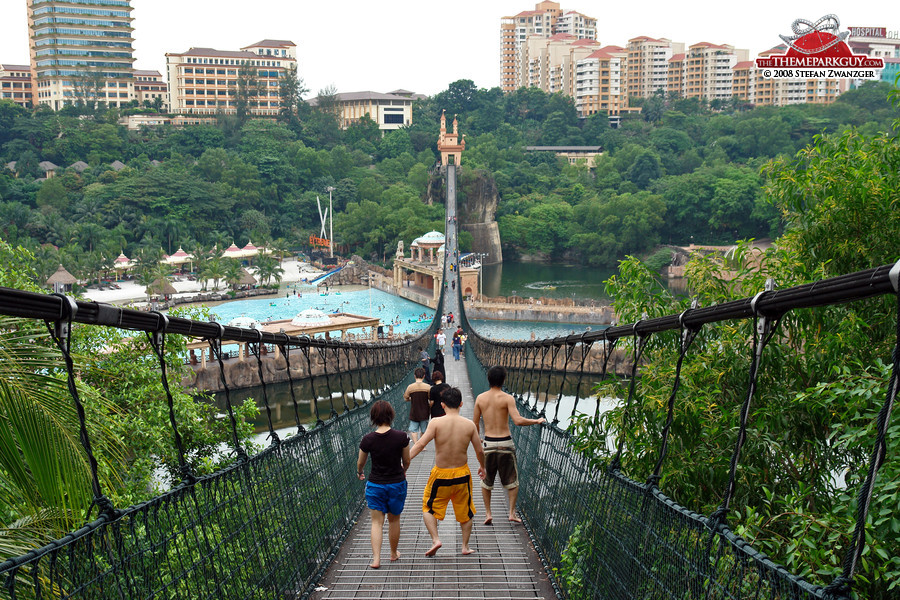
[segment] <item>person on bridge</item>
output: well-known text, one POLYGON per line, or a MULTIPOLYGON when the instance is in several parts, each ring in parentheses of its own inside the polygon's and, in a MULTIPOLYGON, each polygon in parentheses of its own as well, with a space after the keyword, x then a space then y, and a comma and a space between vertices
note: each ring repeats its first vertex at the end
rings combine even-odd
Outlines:
POLYGON ((453 334, 451 347, 453 352, 454 360, 459 361, 460 360, 463 342, 462 335, 463 337, 463 331, 460 326, 453 334))
POLYGON ((441 400, 446 415, 430 422, 425 433, 413 447, 410 453, 411 460, 426 448, 431 439, 435 440, 435 462, 423 495, 423 516, 426 527, 432 539, 433 545, 424 555, 428 557, 434 556, 442 546, 438 533, 437 521, 444 519, 448 504, 452 501, 455 515, 461 529, 461 554, 468 555, 475 551, 468 546, 472 530, 475 509, 472 497, 472 481, 467 452, 469 444, 473 445, 479 464, 478 474, 481 479, 485 476, 484 453, 481 447, 477 429, 470 421, 459 414, 462 403, 462 394, 458 388, 450 387, 442 393, 441 400))
POLYGON ((360 480, 366 480, 364 468, 370 454, 372 458, 372 463, 364 497, 371 512, 371 542, 373 558, 369 566, 374 569, 379 568, 383 536, 383 527, 386 514, 389 526, 390 561, 396 561, 401 557, 398 548, 400 532, 400 515, 404 507, 407 491, 406 471, 410 463, 409 439, 404 432, 395 430, 391 428, 395 413, 390 403, 380 400, 375 402, 370 410, 370 419, 376 430, 363 437, 359 447, 358 468, 358 476, 360 480))
POLYGON ((486 514, 484 524, 492 525, 491 499, 493 484, 499 471, 501 483, 508 493, 509 503, 509 521, 522 523, 515 510, 518 491, 518 480, 515 450, 509 426, 509 418, 518 426, 525 426, 545 423, 545 418, 533 419, 522 417, 518 411, 513 397, 502 390, 507 371, 501 366, 495 366, 488 370, 487 377, 490 389, 478 395, 475 401, 473 419, 476 429, 480 429, 480 419, 484 419, 484 440, 483 444, 486 463, 486 475, 482 480, 481 485, 486 514))
POLYGON ((423 380, 428 372, 423 368, 419 367, 414 370, 415 382, 409 385, 404 393, 404 400, 410 403, 409 421, 410 420, 409 430, 413 443, 417 442, 420 435, 424 433, 427 427, 430 415, 429 397, 431 385, 423 380))
POLYGON ((444 380, 443 369, 439 370, 436 369, 432 374, 434 384, 431 389, 429 399, 432 419, 446 415, 441 400, 441 396, 444 390, 450 387, 444 380))

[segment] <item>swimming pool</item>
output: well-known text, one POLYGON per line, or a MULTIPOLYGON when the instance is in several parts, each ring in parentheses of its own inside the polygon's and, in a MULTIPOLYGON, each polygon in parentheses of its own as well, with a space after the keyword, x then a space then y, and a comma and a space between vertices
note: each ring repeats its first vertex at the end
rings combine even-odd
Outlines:
POLYGON ((429 308, 411 301, 372 288, 349 291, 332 289, 327 295, 321 294, 313 287, 300 285, 289 289, 287 296, 231 301, 212 307, 210 311, 219 323, 227 323, 236 317, 245 316, 253 318, 261 322, 293 318, 304 309, 317 309, 327 313, 341 312, 380 318, 386 330, 389 325, 398 320, 400 324, 394 325, 394 332, 399 334, 416 333, 429 326, 434 313, 429 308), (427 321, 422 323, 416 322, 423 313, 427 314, 427 321))

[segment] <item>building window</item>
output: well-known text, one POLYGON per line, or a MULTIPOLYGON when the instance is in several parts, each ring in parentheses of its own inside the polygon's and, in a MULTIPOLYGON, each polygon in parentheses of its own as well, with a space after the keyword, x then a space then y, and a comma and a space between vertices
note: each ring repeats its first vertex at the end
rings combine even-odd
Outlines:
POLYGON ((398 124, 402 125, 404 123, 403 114, 384 114, 384 124, 398 124))

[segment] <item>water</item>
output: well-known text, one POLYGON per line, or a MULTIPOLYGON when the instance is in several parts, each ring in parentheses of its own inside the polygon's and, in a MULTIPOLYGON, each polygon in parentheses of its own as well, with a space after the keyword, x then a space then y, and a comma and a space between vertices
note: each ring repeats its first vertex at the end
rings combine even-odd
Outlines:
POLYGON ((478 334, 488 338, 500 340, 530 340, 533 332, 536 339, 550 338, 606 328, 606 325, 592 325, 527 321, 506 321, 475 319, 469 319, 470 323, 478 334))
POLYGON ((609 303, 604 290, 604 281, 618 272, 613 269, 601 269, 587 266, 553 263, 506 262, 501 264, 484 266, 483 294, 487 296, 509 296, 588 299, 593 299, 600 303, 609 303))
POLYGON ((333 288, 327 295, 321 295, 314 287, 301 285, 289 288, 291 293, 299 291, 303 296, 294 295, 287 297, 241 300, 226 302, 210 309, 218 322, 227 323, 236 317, 247 316, 263 322, 272 320, 291 319, 303 310, 312 308, 328 313, 341 312, 380 318, 385 326, 400 321, 394 325, 394 334, 414 334, 429 326, 434 314, 429 308, 406 299, 391 295, 376 289, 363 288, 350 290, 333 288), (423 313, 427 313, 427 320, 421 323, 417 321, 423 313))

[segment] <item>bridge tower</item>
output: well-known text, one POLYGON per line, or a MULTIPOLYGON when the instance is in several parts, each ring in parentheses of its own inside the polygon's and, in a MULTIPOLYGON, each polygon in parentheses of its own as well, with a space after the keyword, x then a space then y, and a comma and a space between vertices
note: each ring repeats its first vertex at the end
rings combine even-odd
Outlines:
POLYGON ((441 166, 445 167, 449 165, 459 165, 461 161, 461 154, 465 147, 465 139, 458 134, 458 122, 455 115, 452 124, 452 132, 447 133, 445 109, 442 113, 440 121, 440 134, 438 142, 438 149, 441 154, 441 166))

